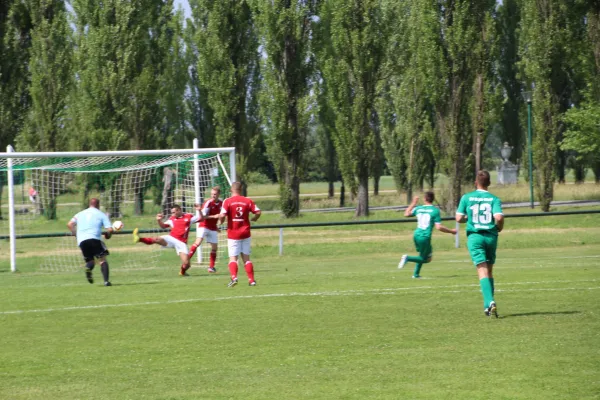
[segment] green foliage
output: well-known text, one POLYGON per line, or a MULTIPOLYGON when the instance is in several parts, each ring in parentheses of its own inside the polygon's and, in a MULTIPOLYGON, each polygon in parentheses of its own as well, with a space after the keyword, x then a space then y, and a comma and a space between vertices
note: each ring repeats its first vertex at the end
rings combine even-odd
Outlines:
POLYGON ((9 144, 14 144, 14 140, 23 127, 31 102, 29 91, 30 75, 28 71, 29 55, 29 50, 31 46, 31 31, 34 25, 26 2, 11 0, 5 0, 0 3, 0 151, 4 152, 9 144))
POLYGON ((64 128, 66 121, 66 103, 68 95, 72 87, 73 77, 72 71, 73 61, 72 29, 68 25, 67 11, 63 0, 56 0, 48 2, 32 2, 30 10, 33 26, 31 33, 31 44, 29 64, 29 70, 31 82, 29 90, 32 101, 31 108, 19 139, 19 148, 31 151, 55 151, 66 150, 69 139, 68 133, 64 128))
POLYGON ((313 30, 315 12, 318 1, 299 1, 273 2, 269 0, 255 0, 253 4, 256 15, 256 25, 261 38, 261 45, 265 55, 262 59, 261 70, 263 78, 260 99, 261 110, 265 127, 267 150, 275 168, 280 185, 281 207, 287 217, 297 217, 299 210, 299 185, 302 172, 302 160, 308 134, 309 107, 313 102, 309 97, 310 81, 314 73, 313 51, 310 40, 313 30))
POLYGON ((270 181, 269 177, 262 173, 257 171, 250 171, 246 176, 246 181, 249 185, 256 184, 271 184, 271 179, 270 181))
POLYGON ((238 159, 236 165, 239 178, 243 183, 252 164, 258 141, 259 130, 256 122, 258 118, 258 109, 252 105, 256 100, 258 85, 258 39, 249 2, 245 0, 240 1, 234 0, 219 1, 205 0, 192 0, 190 3, 195 21, 188 21, 193 27, 193 47, 197 52, 195 67, 198 75, 197 82, 200 88, 193 88, 206 94, 206 104, 210 109, 215 137, 215 144, 219 146, 235 146, 238 159))
POLYGON ((581 6, 565 0, 554 0, 545 2, 533 2, 523 1, 522 6, 522 25, 520 54, 522 59, 521 66, 526 81, 533 85, 533 125, 534 131, 533 148, 535 175, 535 183, 539 200, 542 204, 542 209, 548 210, 553 196, 553 185, 557 160, 558 144, 562 135, 561 114, 567 110, 574 101, 574 86, 577 82, 567 72, 579 57, 583 32, 580 23, 584 15, 581 6))
POLYGON ((586 102, 582 106, 572 108, 566 112, 563 119, 567 126, 561 146, 564 150, 574 150, 582 154, 588 154, 598 159, 600 158, 600 104, 591 102, 586 102))
POLYGON ((357 216, 368 216, 368 179, 376 164, 381 164, 374 155, 380 151, 379 140, 376 134, 375 105, 379 82, 383 77, 383 64, 386 59, 386 51, 390 34, 390 24, 380 2, 373 0, 358 2, 347 0, 328 0, 323 5, 321 15, 322 21, 319 33, 322 43, 319 55, 322 74, 327 86, 328 105, 335 113, 335 127, 333 134, 340 168, 344 181, 353 193, 358 193, 357 216))
POLYGON ((72 124, 71 129, 78 134, 75 146, 85 150, 157 148, 171 143, 172 137, 183 125, 177 120, 181 115, 181 102, 185 86, 182 80, 183 70, 178 65, 181 49, 180 38, 176 33, 181 32, 181 15, 173 15, 173 1, 137 0, 129 2, 113 0, 101 3, 90 0, 74 0, 72 4, 75 14, 76 38, 76 62, 79 80, 70 104, 72 124))

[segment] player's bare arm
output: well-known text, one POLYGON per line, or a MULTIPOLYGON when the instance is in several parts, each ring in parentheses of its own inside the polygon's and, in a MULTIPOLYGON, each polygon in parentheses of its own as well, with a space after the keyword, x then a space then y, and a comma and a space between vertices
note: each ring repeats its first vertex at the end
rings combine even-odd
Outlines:
POLYGON ((218 225, 224 224, 223 223, 226 217, 226 214, 219 214, 217 215, 218 221, 218 225))
POLYGON ((411 203, 405 211, 404 215, 405 217, 409 217, 412 216, 412 212, 415 207, 417 206, 419 198, 418 196, 415 196, 412 201, 411 203))
POLYGON ((252 222, 256 222, 260 217, 261 216, 261 212, 259 209, 254 215, 251 220, 252 222))
POLYGON ((494 217, 496 224, 496 225, 498 232, 501 232, 503 230, 504 224, 504 216, 501 214, 495 214, 494 217))
POLYGON ((447 233, 455 235, 458 232, 456 231, 458 230, 454 229, 447 228, 441 224, 437 224, 437 222, 435 225, 436 229, 444 233, 447 233))
POLYGON ((466 221, 466 215, 460 213, 456 213, 455 218, 456 222, 461 223, 465 223, 466 221))
POLYGON ((202 206, 199 204, 193 204, 197 212, 198 210, 198 222, 207 219, 206 215, 205 217, 202 211, 202 206))
POLYGON ((159 226, 164 229, 169 227, 169 225, 168 225, 163 222, 164 215, 161 213, 160 213, 156 215, 156 219, 158 223, 159 226))
POLYGON ((112 227, 111 228, 107 228, 105 232, 103 234, 106 240, 110 239, 114 231, 112 227))
POLYGON ((69 221, 67 225, 73 236, 74 235, 76 234, 76 222, 72 221, 69 221))

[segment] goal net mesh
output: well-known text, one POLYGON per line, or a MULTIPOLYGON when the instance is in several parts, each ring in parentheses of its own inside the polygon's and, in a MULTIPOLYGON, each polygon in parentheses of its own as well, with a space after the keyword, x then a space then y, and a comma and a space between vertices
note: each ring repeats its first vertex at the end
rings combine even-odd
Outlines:
MULTIPOLYGON (((122 220, 125 228, 106 242, 110 253, 109 261, 111 268, 131 268, 138 269, 180 265, 179 258, 171 248, 164 252, 159 245, 134 244, 131 233, 137 226, 142 236, 156 236, 169 234, 158 226, 156 214, 161 213, 168 219, 172 205, 179 204, 184 212, 195 214, 196 192, 196 178, 200 193, 200 202, 210 198, 211 187, 221 187, 221 197, 227 197, 230 193, 228 153, 160 155, 40 158, 13 158, 13 170, 17 268, 22 271, 78 271, 84 263, 75 237, 71 236, 66 225, 76 213, 88 207, 89 198, 100 199, 100 210, 107 214, 112 222, 122 220), (198 172, 195 174, 195 159, 198 163, 198 172)), ((9 234, 9 226, 7 176, 7 159, 3 157, 0 161, 0 235, 5 239, 9 234)), ((211 247, 204 242, 191 264, 207 264, 211 247)), ((217 261, 225 259, 226 235, 220 231, 217 261)), ((0 263, 7 263, 10 257, 8 240, 0 248, 0 263)), ((192 227, 188 243, 190 247, 196 237, 196 229, 192 227)))

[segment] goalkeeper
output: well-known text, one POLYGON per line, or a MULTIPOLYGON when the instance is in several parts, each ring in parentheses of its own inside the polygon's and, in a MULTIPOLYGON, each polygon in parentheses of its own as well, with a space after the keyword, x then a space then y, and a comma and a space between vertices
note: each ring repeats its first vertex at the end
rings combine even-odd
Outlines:
POLYGON ((424 195, 425 205, 417 207, 419 198, 415 196, 412 202, 405 211, 405 217, 413 216, 417 217, 418 224, 417 228, 414 232, 414 243, 419 255, 415 256, 403 255, 397 268, 403 268, 407 261, 416 263, 412 278, 420 278, 420 271, 423 264, 428 263, 432 260, 432 253, 431 238, 433 227, 442 232, 455 235, 457 233, 456 229, 451 229, 444 227, 441 223, 441 218, 439 209, 432 204, 435 198, 434 193, 428 190, 424 195))
POLYGON ((106 230, 104 233, 105 239, 110 239, 113 229, 109 218, 99 210, 100 201, 96 198, 92 198, 89 202, 89 208, 78 213, 68 222, 67 226, 73 235, 76 235, 78 244, 82 252, 85 262, 85 272, 88 283, 93 284, 93 277, 92 272, 95 266, 97 259, 100 264, 105 286, 111 286, 109 279, 109 266, 106 257, 110 254, 105 244, 101 239, 103 226, 106 230))

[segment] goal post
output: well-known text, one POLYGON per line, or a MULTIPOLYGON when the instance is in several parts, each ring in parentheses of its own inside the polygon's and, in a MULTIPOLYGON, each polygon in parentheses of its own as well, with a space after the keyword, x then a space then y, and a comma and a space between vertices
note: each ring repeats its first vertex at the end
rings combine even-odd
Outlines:
MULTIPOLYGON (((0 238, 10 241, 8 258, 5 246, 0 247, 0 260, 9 258, 11 272, 15 272, 19 266, 19 259, 29 257, 43 269, 59 270, 73 270, 81 265, 81 257, 74 239, 66 230, 66 225, 73 215, 87 207, 88 198, 100 198, 100 209, 108 215, 112 221, 119 219, 125 223, 125 229, 111 239, 108 248, 115 254, 119 253, 117 262, 128 266, 147 265, 147 256, 156 261, 160 258, 159 245, 149 248, 132 247, 131 235, 122 235, 138 227, 142 233, 157 234, 161 232, 154 217, 157 213, 169 213, 172 204, 180 204, 185 212, 195 213, 193 205, 209 195, 211 186, 221 186, 223 196, 229 195, 230 184, 236 180, 235 163, 235 148, 199 148, 196 138, 192 149, 108 151, 68 152, 18 152, 8 145, 6 153, 0 153, 0 238), (9 221, 1 217, 2 208, 7 211, 9 221), (144 253, 144 260, 140 260, 139 251, 144 253), (2 190, 7 187, 8 193, 2 190)), ((223 245, 219 249, 220 254, 227 247, 223 245)))

